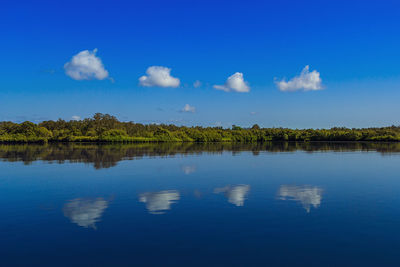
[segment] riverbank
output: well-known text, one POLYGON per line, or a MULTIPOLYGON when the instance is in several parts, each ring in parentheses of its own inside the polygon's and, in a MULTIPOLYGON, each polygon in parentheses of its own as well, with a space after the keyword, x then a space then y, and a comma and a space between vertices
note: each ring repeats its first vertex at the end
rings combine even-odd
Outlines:
POLYGON ((247 128, 234 125, 229 128, 193 126, 194 127, 160 124, 143 124, 131 122, 120 122, 113 116, 97 113, 90 119, 65 121, 60 119, 56 121, 44 121, 38 124, 27 121, 22 123, 6 122, 0 122, 0 143, 53 143, 62 142, 79 143, 83 142, 90 143, 149 143, 172 142, 207 143, 260 143, 272 141, 296 141, 300 142, 317 141, 349 141, 396 142, 400 141, 400 127, 396 126, 367 128, 354 128, 334 127, 330 129, 299 129, 277 128, 263 128, 256 124, 247 128))

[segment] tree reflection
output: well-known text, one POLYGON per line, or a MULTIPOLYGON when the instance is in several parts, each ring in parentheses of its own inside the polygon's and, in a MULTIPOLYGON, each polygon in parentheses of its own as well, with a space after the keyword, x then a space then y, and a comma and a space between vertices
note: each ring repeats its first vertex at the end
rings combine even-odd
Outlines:
MULTIPOLYGON (((236 143, 148 143, 126 144, 79 144, 81 143, 39 145, 35 144, 15 145, 0 145, 0 159, 11 162, 20 161, 29 164, 34 161, 38 160, 61 163, 67 162, 74 163, 78 162, 92 164, 96 169, 109 168, 117 165, 120 160, 133 160, 145 157, 171 157, 177 155, 189 155, 207 153, 215 153, 220 154, 227 151, 237 154, 244 151, 251 151, 254 155, 258 155, 260 151, 273 152, 285 152, 304 151, 308 152, 321 151, 331 151, 335 152, 352 151, 377 151, 383 154, 396 153, 400 153, 400 143, 395 143, 349 142, 345 143, 335 142, 274 142, 243 144, 236 143)), ((186 167, 181 169, 186 173, 190 173, 194 171, 194 167, 186 167)))

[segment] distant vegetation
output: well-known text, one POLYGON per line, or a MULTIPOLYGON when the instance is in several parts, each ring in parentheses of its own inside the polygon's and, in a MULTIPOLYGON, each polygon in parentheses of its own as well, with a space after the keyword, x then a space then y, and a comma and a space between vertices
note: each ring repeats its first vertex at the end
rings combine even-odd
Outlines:
POLYGON ((27 121, 22 123, 0 122, 0 143, 37 143, 60 142, 143 142, 193 142, 202 143, 221 142, 244 143, 258 143, 270 141, 400 141, 400 127, 396 126, 377 128, 352 129, 346 128, 314 129, 260 128, 257 124, 250 128, 243 128, 234 125, 230 128, 214 127, 190 127, 171 125, 143 124, 131 122, 120 122, 112 115, 96 113, 93 117, 82 120, 65 121, 60 119, 56 121, 45 121, 38 124, 27 121))

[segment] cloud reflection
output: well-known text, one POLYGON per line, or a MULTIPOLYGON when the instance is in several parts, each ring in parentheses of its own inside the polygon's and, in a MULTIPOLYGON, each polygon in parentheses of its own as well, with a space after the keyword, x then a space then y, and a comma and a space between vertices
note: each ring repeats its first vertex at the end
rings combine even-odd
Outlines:
POLYGON ((231 186, 230 185, 223 187, 214 189, 214 193, 224 193, 225 197, 227 197, 229 203, 231 203, 237 206, 244 206, 244 202, 250 190, 250 186, 248 185, 241 185, 231 186))
POLYGON ((182 168, 181 169, 185 175, 188 175, 195 172, 196 170, 196 166, 194 165, 184 165, 180 167, 182 168))
POLYGON ((102 198, 90 199, 82 199, 79 198, 68 201, 63 208, 64 216, 70 219, 74 223, 82 227, 87 228, 91 228, 96 229, 95 223, 100 220, 104 211, 108 206, 108 202, 102 198))
POLYGON ((178 191, 174 190, 164 190, 166 191, 153 192, 149 192, 143 193, 139 195, 139 201, 145 203, 146 203, 146 207, 149 213, 154 214, 164 214, 166 211, 171 209, 171 204, 175 203, 180 199, 180 195, 178 191))
POLYGON ((311 207, 318 208, 321 203, 323 190, 319 187, 313 186, 300 186, 282 185, 279 190, 279 199, 284 200, 290 200, 297 201, 301 203, 304 208, 309 214, 311 207))

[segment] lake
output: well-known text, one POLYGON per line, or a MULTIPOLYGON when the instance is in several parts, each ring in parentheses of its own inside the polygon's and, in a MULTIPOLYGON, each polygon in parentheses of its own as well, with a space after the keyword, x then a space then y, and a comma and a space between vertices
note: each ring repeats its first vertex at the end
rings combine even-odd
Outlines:
POLYGON ((265 266, 400 266, 400 143, 268 143, 247 145, 231 144, 142 144, 120 145, 61 144, 51 145, 0 145, 0 256, 2 266, 265 266))

